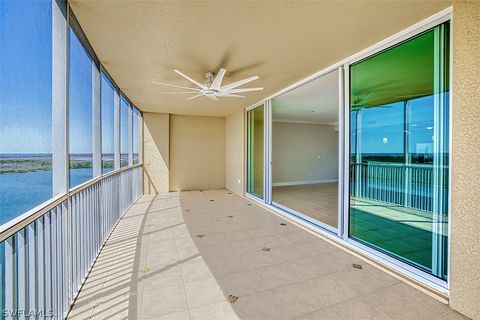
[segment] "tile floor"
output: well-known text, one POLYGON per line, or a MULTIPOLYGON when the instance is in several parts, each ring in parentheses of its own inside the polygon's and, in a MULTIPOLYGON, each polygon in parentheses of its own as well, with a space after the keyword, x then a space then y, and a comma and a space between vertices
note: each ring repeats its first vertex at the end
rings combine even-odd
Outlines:
POLYGON ((176 193, 142 197, 121 220, 103 249, 69 315, 69 319, 220 319, 454 319, 466 319, 445 305, 308 232, 254 204, 225 190, 212 190, 176 193), (352 268, 354 263, 363 265, 363 269, 352 268))

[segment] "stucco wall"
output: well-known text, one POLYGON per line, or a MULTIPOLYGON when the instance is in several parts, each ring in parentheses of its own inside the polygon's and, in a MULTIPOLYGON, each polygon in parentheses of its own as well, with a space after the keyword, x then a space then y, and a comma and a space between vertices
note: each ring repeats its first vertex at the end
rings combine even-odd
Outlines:
POLYGON ((170 115, 170 191, 187 190, 197 190, 221 188, 225 188, 225 166, 226 152, 225 117, 219 117, 188 116, 178 115, 170 115))
POLYGON ((274 122, 272 128, 272 180, 274 185, 279 183, 283 184, 332 182, 338 180, 338 132, 333 125, 290 123, 274 122))
POLYGON ((453 93, 452 118, 453 144, 452 175, 451 238, 451 263, 450 304, 455 309, 474 319, 480 319, 480 164, 479 160, 480 152, 480 1, 463 2, 457 1, 454 3, 453 24, 453 93))
POLYGON ((144 190, 145 194, 151 194, 169 192, 169 114, 155 113, 143 113, 144 124, 143 125, 143 146, 144 168, 144 190))
POLYGON ((244 184, 244 110, 242 109, 226 118, 226 188, 239 195, 243 196, 244 184))

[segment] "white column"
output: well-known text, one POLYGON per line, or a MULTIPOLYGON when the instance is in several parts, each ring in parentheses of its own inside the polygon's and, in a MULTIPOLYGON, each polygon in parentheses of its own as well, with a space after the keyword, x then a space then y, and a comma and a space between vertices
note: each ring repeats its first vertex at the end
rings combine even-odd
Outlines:
POLYGON ((64 194, 68 190, 68 133, 67 129, 68 123, 67 92, 67 42, 66 3, 61 1, 52 1, 52 173, 53 195, 64 194))
POLYGON ((92 122, 92 127, 93 167, 93 176, 96 177, 100 176, 102 173, 102 169, 101 154, 102 152, 101 135, 101 83, 100 72, 94 61, 92 60, 92 122))
POLYGON ((128 123, 127 127, 128 131, 127 137, 128 135, 128 166, 132 166, 133 164, 133 111, 132 106, 129 106, 128 111, 128 115, 127 119, 128 123))
POLYGON ((139 126, 138 124, 139 136, 139 163, 143 164, 144 156, 144 151, 143 153, 144 147, 143 148, 144 140, 144 124, 143 115, 141 111, 139 109, 139 115, 138 113, 139 121, 138 119, 139 126))
POLYGON ((448 113, 448 102, 445 94, 446 90, 445 49, 445 25, 440 25, 434 29, 434 106, 433 150, 434 152, 433 175, 433 182, 432 186, 433 194, 433 199, 432 244, 432 273, 438 276, 442 276, 446 272, 443 261, 443 257, 445 242, 443 237, 448 236, 448 227, 447 229, 448 218, 446 214, 448 208, 444 208, 444 194, 443 187, 445 184, 444 169, 446 165, 445 160, 445 153, 449 153, 447 145, 448 139, 448 132, 445 130, 449 120, 446 116, 448 113))
POLYGON ((116 170, 120 169, 120 98, 118 90, 115 90, 114 95, 114 170, 116 170))

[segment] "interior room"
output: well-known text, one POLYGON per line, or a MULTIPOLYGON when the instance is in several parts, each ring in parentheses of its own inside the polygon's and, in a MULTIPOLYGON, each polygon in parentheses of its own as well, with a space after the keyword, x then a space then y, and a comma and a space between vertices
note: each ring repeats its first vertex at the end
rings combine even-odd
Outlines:
POLYGON ((338 73, 334 71, 319 78, 283 94, 272 100, 272 203, 289 209, 337 229, 338 223, 339 132, 339 85, 338 73))

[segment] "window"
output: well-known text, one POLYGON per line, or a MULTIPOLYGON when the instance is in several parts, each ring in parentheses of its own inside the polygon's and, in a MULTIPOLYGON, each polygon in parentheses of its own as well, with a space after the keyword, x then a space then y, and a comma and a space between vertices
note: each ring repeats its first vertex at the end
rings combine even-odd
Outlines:
POLYGON ((139 164, 140 146, 140 124, 141 118, 140 111, 136 108, 134 108, 133 111, 133 164, 139 164))
POLYGON ((5 223, 53 197, 52 196, 52 82, 52 6, 50 2, 36 1, 0 1, 0 120, 0 225, 5 223))
POLYGON ((128 130, 129 126, 128 124, 129 116, 128 117, 130 106, 126 99, 122 95, 121 99, 120 112, 120 143, 121 141, 120 148, 120 167, 128 166, 128 158, 129 134, 128 130))
POLYGON ((447 275, 448 221, 448 179, 449 161, 448 134, 449 24, 445 23, 398 45, 352 65, 350 69, 350 125, 351 134, 350 153, 350 237, 366 245, 374 248, 445 280, 447 275))
POLYGON ((71 188, 83 183, 93 178, 92 155, 92 72, 92 61, 89 55, 79 40, 74 31, 70 28, 69 35, 70 39, 69 54, 69 149, 69 184, 71 188))
POLYGON ((264 104, 252 110, 248 111, 247 115, 248 137, 248 146, 247 155, 248 159, 247 174, 247 192, 258 197, 263 199, 264 195, 264 108, 264 104))
POLYGON ((102 73, 101 88, 101 117, 102 139, 102 173, 106 173, 112 171, 114 166, 114 90, 115 90, 113 86, 106 76, 102 73))

